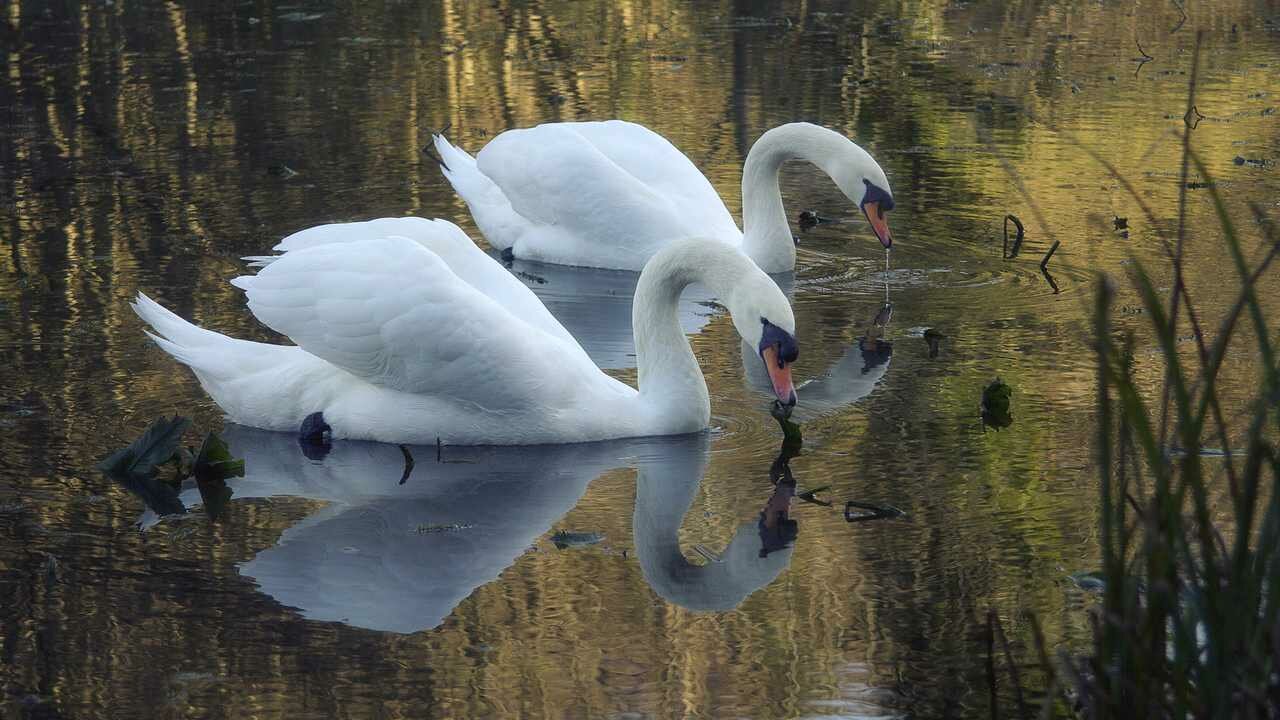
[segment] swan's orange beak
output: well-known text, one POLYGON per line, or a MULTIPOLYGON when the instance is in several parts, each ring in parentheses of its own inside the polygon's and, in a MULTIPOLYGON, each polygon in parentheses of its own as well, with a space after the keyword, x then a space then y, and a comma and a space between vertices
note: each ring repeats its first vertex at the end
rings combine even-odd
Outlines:
POLYGON ((777 346, 769 346, 764 349, 761 354, 778 400, 785 406, 794 406, 797 401, 797 397, 792 380, 790 364, 779 359, 777 346))
POLYGON ((885 218, 885 211, 880 208, 879 202, 871 201, 863 204, 862 209, 874 232, 882 244, 887 250, 892 246, 892 239, 890 231, 885 218))

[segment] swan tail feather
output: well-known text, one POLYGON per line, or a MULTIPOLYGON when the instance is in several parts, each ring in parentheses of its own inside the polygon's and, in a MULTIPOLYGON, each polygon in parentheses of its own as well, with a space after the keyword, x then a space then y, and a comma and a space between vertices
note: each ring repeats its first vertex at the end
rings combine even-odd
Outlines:
POLYGON ((223 405, 215 389, 223 382, 239 378, 278 366, 282 353, 297 349, 289 347, 237 339, 198 326, 183 319, 144 294, 139 293, 131 308, 150 327, 143 331, 164 351, 193 370, 207 390, 223 405))
POLYGON ((530 223, 515 211, 502 189, 489 177, 482 172, 473 156, 453 145, 440 133, 434 136, 434 145, 441 161, 441 172, 468 206, 478 226, 491 246, 499 250, 511 248, 530 223))

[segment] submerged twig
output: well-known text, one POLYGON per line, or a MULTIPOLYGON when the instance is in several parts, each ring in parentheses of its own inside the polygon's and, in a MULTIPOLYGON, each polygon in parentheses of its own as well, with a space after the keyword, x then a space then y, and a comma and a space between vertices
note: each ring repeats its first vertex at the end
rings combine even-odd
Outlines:
POLYGON ((1015 215, 1007 214, 1003 222, 1004 242, 1002 254, 1005 259, 1011 259, 1017 256, 1024 238, 1024 228, 1022 222, 1015 215), (1012 251, 1009 250, 1009 235, 1008 230, 1010 220, 1014 223, 1016 231, 1016 235, 1013 246, 1012 251))
POLYGON ((1054 293, 1058 294, 1060 291, 1059 287, 1052 275, 1048 271, 1047 266, 1051 258, 1060 245, 1060 242, 1055 240, 1047 253, 1042 260, 1039 266, 1042 273, 1053 289, 1054 293))
POLYGON ((426 145, 422 148, 422 152, 437 163, 438 165, 446 170, 451 170, 445 161, 435 152, 433 144, 435 136, 442 136, 451 128, 451 121, 445 124, 439 131, 432 131, 433 142, 426 145))
POLYGON ((1141 54, 1141 58, 1134 58, 1134 61, 1139 64, 1135 70, 1135 78, 1145 64, 1154 60, 1155 58, 1146 53, 1135 33, 1135 41, 1138 50, 1141 54))
POLYGON ((1188 20, 1188 16, 1182 4, 1177 0, 1171 0, 1172 2, 1179 11, 1181 15, 1180 21, 1170 30, 1170 34, 1173 34, 1180 30, 1187 21, 1188 20))

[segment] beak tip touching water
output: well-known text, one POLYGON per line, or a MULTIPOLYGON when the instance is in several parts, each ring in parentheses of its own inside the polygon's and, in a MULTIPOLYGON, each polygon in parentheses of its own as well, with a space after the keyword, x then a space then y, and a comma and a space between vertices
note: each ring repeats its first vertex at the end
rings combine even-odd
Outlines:
POLYGON ((871 226, 874 233, 885 249, 890 249, 892 245, 892 236, 885 217, 885 212, 881 210, 879 203, 875 202, 866 202, 862 208, 865 216, 871 226))
POLYGON ((782 406, 789 408, 793 407, 797 401, 797 397, 791 375, 791 368, 788 362, 778 360, 778 352, 776 347, 769 347, 762 351, 761 358, 765 365, 778 402, 782 406))

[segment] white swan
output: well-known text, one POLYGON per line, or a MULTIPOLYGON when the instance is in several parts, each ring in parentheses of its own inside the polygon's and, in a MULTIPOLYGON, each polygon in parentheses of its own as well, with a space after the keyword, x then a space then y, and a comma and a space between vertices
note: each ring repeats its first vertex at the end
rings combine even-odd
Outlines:
POLYGON ((837 132, 809 123, 790 123, 766 131, 750 149, 742 172, 743 228, 742 233, 708 180, 683 153, 657 133, 631 122, 615 121, 551 123, 500 133, 473 158, 438 134, 433 138, 445 175, 469 207, 476 222, 490 244, 518 258, 551 263, 637 271, 666 244, 681 237, 708 236, 742 249, 760 268, 771 273, 792 271, 795 264, 795 247, 778 186, 778 171, 785 160, 803 159, 821 168, 866 216, 880 242, 888 249, 893 241, 883 214, 894 206, 885 172, 865 150, 837 132))
POLYGON ((739 251, 714 240, 692 239, 671 243, 653 258, 639 278, 633 309, 639 392, 603 373, 528 290, 449 221, 402 218, 374 220, 384 234, 336 229, 307 246, 288 250, 255 274, 231 281, 247 293, 249 309, 265 325, 291 338, 295 347, 234 339, 190 324, 140 293, 133 306, 161 348, 192 368, 204 388, 235 423, 273 430, 297 430, 305 420, 326 422, 332 437, 401 443, 540 444, 693 432, 708 428, 711 410, 705 381, 676 316, 682 289, 696 281, 713 290, 729 310, 739 334, 758 349, 781 402, 795 404, 790 365, 798 353, 792 310, 776 284, 739 251))

